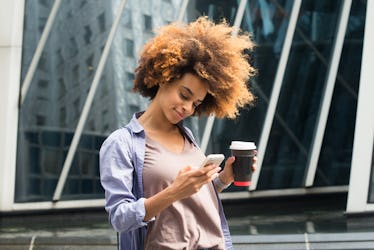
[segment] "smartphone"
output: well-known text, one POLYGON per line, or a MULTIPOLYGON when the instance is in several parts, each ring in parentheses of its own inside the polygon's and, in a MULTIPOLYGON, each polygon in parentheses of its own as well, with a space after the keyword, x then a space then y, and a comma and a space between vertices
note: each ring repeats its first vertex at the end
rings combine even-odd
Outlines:
POLYGON ((205 167, 207 165, 214 164, 218 166, 221 164, 224 159, 225 158, 223 154, 211 154, 206 157, 206 158, 200 166, 201 167, 205 167))

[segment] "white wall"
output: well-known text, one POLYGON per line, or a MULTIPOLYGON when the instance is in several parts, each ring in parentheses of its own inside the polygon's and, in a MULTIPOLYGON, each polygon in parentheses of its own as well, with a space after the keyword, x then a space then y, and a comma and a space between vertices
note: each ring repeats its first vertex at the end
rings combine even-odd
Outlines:
POLYGON ((374 73, 373 69, 374 61, 374 0, 369 0, 367 3, 367 9, 366 18, 362 61, 360 83, 357 108, 355 133, 352 160, 347 207, 347 213, 353 213, 374 211, 374 204, 368 204, 368 193, 370 185, 370 181, 372 158, 374 134, 374 100, 373 96, 374 92, 374 73))
POLYGON ((0 0, 0 141, 0 211, 4 211, 11 210, 14 198, 15 176, 16 154, 16 144, 18 120, 18 99, 20 83, 21 56, 22 44, 23 19, 24 13, 24 0, 0 0))

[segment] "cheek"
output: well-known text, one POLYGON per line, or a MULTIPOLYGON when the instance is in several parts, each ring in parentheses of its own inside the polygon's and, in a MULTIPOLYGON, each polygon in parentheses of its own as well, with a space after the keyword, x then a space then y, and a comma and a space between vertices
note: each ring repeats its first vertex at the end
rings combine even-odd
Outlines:
POLYGON ((178 105, 182 103, 183 103, 183 101, 177 93, 174 93, 172 94, 167 97, 166 97, 168 102, 172 104, 173 105, 178 105))
POLYGON ((166 95, 161 98, 161 104, 164 108, 165 109, 171 109, 175 108, 175 107, 180 105, 180 100, 176 95, 170 94, 171 95, 166 95))

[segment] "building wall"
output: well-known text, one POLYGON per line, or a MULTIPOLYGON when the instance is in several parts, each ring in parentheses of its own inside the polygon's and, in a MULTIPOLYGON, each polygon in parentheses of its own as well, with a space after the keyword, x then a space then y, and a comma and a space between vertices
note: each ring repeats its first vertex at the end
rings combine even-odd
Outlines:
POLYGON ((1 102, 0 109, 0 137, 2 141, 0 147, 0 210, 11 210, 13 202, 15 179, 17 126, 18 120, 18 101, 19 91, 21 56, 22 49, 23 11, 23 0, 17 0, 15 1, 1 1, 0 30, 0 98, 1 102))

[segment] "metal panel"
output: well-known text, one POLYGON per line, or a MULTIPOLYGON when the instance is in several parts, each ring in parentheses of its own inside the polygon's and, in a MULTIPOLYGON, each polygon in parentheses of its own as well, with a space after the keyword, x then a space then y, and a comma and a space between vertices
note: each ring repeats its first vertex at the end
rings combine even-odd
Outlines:
POLYGON ((14 202, 15 184, 16 162, 17 136, 18 122, 18 102, 20 87, 21 64, 22 44, 22 39, 24 12, 24 0, 18 0, 14 1, 2 1, 1 6, 2 9, 0 17, 0 44, 0 126, 0 136, 1 140, 0 149, 0 211, 10 211, 14 202))

